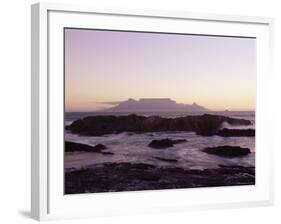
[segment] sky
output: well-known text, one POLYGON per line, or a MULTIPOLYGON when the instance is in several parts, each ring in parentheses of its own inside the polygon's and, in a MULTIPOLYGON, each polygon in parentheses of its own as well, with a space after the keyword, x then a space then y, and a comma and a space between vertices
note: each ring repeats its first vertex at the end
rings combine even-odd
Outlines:
POLYGON ((134 32, 65 28, 65 111, 94 111, 109 107, 111 102, 119 102, 132 98, 137 100, 141 98, 170 98, 179 103, 190 104, 194 102, 212 110, 255 110, 256 86, 256 38, 247 38, 177 34, 134 32))

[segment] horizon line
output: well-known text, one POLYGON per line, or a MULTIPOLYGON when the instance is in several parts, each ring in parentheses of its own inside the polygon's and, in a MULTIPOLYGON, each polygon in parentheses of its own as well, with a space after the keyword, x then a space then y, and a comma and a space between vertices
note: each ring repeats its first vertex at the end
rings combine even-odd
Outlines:
POLYGON ((82 111, 64 111, 64 113, 93 113, 91 112, 99 113, 97 112, 104 113, 132 113, 130 114, 139 113, 157 113, 162 112, 171 113, 175 112, 174 113, 180 112, 178 113, 184 113, 201 112, 206 114, 214 112, 257 112, 255 111, 257 110, 253 109, 248 110, 250 109, 233 110, 226 109, 224 110, 218 110, 200 111, 201 110, 195 111, 146 111, 148 112, 142 111, 134 111, 136 112, 128 111, 124 111, 116 112, 106 111, 96 110, 92 110, 86 111, 88 110, 82 111))

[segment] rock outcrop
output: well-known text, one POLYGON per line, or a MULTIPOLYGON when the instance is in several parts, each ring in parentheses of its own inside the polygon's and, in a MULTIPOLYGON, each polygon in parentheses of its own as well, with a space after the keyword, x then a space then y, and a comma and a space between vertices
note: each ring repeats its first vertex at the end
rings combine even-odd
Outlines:
POLYGON ((237 119, 224 116, 206 114, 202 115, 190 116, 175 118, 164 118, 157 116, 152 116, 148 117, 131 114, 126 116, 91 116, 80 119, 75 121, 70 125, 65 128, 73 133, 90 136, 98 136, 107 134, 111 134, 125 132, 145 133, 149 132, 174 131, 178 131, 195 132, 200 135, 207 136, 213 135, 217 133, 222 123, 225 122, 231 125, 250 125, 251 121, 243 119, 237 119))
POLYGON ((166 138, 167 139, 153 140, 148 144, 149 147, 157 149, 160 149, 172 147, 175 145, 173 144, 179 144, 187 141, 185 139, 181 139, 173 140, 166 138))
POLYGON ((231 158, 235 157, 239 157, 248 155, 250 153, 250 149, 246 148, 244 148, 237 146, 230 146, 224 145, 226 146, 211 147, 203 149, 202 151, 207 153, 209 154, 213 154, 218 156, 231 158))
POLYGON ((253 129, 231 129, 223 128, 225 129, 218 130, 218 133, 217 131, 216 135, 224 137, 254 137, 255 135, 255 130, 253 129))
POLYGON ((103 144, 98 144, 94 146, 92 146, 85 144, 77 143, 73 142, 65 141, 65 152, 73 152, 77 151, 84 152, 96 152, 100 153, 102 150, 106 149, 106 146, 102 145, 103 144))

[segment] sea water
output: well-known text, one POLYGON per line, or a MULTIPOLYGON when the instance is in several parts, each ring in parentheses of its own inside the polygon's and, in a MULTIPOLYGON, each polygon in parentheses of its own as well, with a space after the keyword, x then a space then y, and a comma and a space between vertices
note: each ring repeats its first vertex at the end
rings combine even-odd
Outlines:
MULTIPOLYGON (((199 169, 216 168, 220 165, 230 165, 255 166, 255 137, 233 137, 207 136, 200 136, 193 132, 160 132, 136 134, 127 132, 116 134, 112 134, 101 136, 83 136, 69 132, 71 131, 65 131, 65 141, 69 141, 86 144, 93 146, 97 144, 103 144, 108 148, 104 151, 115 153, 112 155, 106 155, 98 153, 78 152, 65 153, 65 170, 79 169, 90 166, 111 162, 118 163, 123 162, 152 164, 161 167, 179 167, 187 169, 199 169), (251 153, 244 157, 230 158, 225 158, 201 152, 203 148, 225 145, 245 147, 250 149, 251 153), (187 141, 180 144, 177 144, 170 148, 162 149, 154 149, 147 146, 152 140, 165 138, 174 139, 186 139, 187 141), (158 160, 157 157, 168 159, 174 159, 178 161, 174 163, 158 160)), ((241 111, 237 112, 223 111, 225 112, 211 112, 210 114, 222 115, 234 118, 240 118, 249 120, 253 123, 248 126, 231 127, 226 123, 222 124, 222 128, 255 128, 255 112, 245 112, 241 111)), ((118 116, 125 115, 129 113, 113 113, 81 112, 77 113, 71 112, 65 112, 65 125, 69 125, 75 120, 88 116, 105 115, 114 115, 118 116)), ((138 115, 149 116, 155 115, 170 118, 181 117, 191 115, 201 115, 204 113, 194 112, 185 113, 181 112, 177 113, 166 113, 137 113, 138 115)))

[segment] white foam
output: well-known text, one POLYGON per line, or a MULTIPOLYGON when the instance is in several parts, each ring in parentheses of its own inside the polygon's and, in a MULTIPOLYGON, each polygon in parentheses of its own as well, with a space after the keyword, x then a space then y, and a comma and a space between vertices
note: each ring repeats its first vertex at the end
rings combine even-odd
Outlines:
POLYGON ((254 124, 246 125, 232 125, 227 122, 223 122, 220 127, 220 129, 226 128, 229 129, 255 129, 255 125, 254 124))

